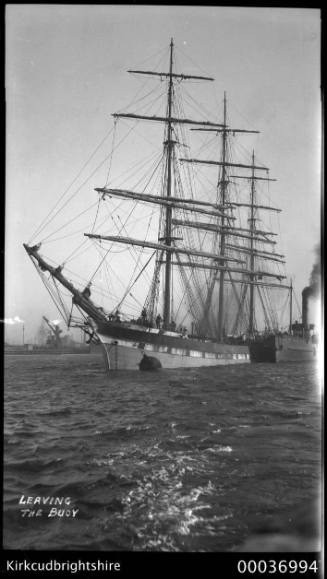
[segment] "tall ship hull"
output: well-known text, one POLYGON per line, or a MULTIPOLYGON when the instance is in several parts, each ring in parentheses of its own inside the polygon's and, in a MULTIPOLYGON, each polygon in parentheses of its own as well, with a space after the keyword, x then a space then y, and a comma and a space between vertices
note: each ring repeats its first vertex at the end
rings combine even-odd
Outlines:
POLYGON ((188 338, 184 338, 173 332, 165 332, 158 329, 146 329, 131 325, 118 325, 108 323, 99 325, 97 333, 106 351, 108 369, 113 370, 125 369, 134 370, 141 368, 146 369, 153 369, 153 363, 158 367, 170 369, 179 368, 226 365, 231 364, 242 364, 250 362, 250 354, 248 346, 217 343, 211 341, 188 338))

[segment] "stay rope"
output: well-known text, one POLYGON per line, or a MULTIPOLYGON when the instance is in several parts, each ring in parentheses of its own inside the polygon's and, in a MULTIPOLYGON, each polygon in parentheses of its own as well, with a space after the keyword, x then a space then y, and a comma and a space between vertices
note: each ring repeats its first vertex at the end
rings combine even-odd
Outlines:
MULTIPOLYGON (((81 175, 86 167, 110 135, 113 129, 111 128, 109 132, 105 136, 96 147, 75 177, 65 190, 58 200, 54 206, 49 212, 38 227, 35 232, 30 239, 30 243, 35 239, 54 218, 67 204, 75 195, 75 192, 65 203, 62 208, 58 209, 52 217, 51 215, 58 206, 61 201, 65 196, 77 180, 81 175)), ((76 191, 78 192, 81 187, 76 191)))

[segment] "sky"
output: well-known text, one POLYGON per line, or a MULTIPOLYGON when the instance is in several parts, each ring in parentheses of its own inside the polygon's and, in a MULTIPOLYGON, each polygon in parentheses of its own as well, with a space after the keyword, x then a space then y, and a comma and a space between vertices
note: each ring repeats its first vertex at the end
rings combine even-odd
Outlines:
MULTIPOLYGON (((278 179, 271 194, 272 204, 282 209, 280 220, 281 248, 287 259, 287 274, 292 277, 299 301, 303 287, 308 285, 320 238, 321 200, 320 191, 321 150, 320 37, 320 12, 316 9, 162 6, 78 5, 48 5, 19 4, 6 6, 6 192, 5 241, 5 317, 15 323, 6 323, 7 341, 21 342, 23 320, 25 342, 33 341, 44 314, 50 319, 58 318, 58 313, 22 246, 27 241, 79 170, 84 160, 110 128, 111 114, 130 102, 131 79, 125 70, 145 64, 151 68, 151 58, 167 47, 171 38, 189 63, 195 62, 202 73, 215 77, 215 92, 221 96, 226 91, 237 121, 242 120, 244 128, 261 130, 257 141, 261 159, 268 163, 272 176, 278 179)), ((100 182, 90 182, 90 200, 94 189, 100 182)))

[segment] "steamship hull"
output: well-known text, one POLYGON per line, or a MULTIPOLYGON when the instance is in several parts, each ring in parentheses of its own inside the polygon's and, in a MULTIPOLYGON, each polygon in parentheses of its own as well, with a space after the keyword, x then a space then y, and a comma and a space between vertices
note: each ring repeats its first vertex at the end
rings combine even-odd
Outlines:
POLYGON ((288 335, 272 335, 254 341, 249 344, 251 362, 259 363, 262 362, 270 363, 293 362, 313 361, 316 359, 317 351, 317 346, 311 342, 311 340, 306 341, 304 338, 288 335))
POLYGON ((108 369, 113 370, 138 370, 144 355, 154 358, 159 362, 161 367, 166 369, 225 365, 232 364, 242 364, 250 362, 250 354, 248 345, 235 345, 220 343, 192 338, 184 338, 174 332, 165 332, 161 330, 150 328, 142 328, 129 324, 116 324, 110 323, 98 324, 97 333, 105 349, 108 369))

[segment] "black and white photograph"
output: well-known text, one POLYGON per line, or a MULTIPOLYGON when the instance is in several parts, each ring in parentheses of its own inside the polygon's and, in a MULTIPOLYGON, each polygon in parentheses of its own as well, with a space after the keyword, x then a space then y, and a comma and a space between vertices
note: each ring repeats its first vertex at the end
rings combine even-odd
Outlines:
MULTIPOLYGON (((290 563, 289 572, 316 572, 322 544, 322 401, 323 341, 321 275, 322 151, 321 58, 321 11, 316 8, 80 4, 7 4, 5 14, 6 163, 5 232, 3 549, 14 551, 104 553, 109 561, 111 553, 311 553, 313 557, 290 563)), ((8 571, 20 569, 12 561, 8 571)))

